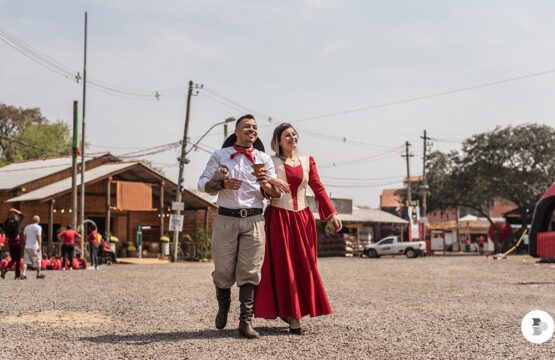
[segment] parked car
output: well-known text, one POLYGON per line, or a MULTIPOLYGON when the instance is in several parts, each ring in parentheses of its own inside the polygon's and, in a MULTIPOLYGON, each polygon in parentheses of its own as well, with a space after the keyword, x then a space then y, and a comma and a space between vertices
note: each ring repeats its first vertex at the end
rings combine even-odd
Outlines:
POLYGON ((363 253, 370 258, 376 258, 382 255, 405 255, 409 258, 414 258, 418 256, 422 256, 426 254, 426 243, 423 241, 401 242, 398 236, 389 236, 375 243, 369 244, 364 247, 363 253))

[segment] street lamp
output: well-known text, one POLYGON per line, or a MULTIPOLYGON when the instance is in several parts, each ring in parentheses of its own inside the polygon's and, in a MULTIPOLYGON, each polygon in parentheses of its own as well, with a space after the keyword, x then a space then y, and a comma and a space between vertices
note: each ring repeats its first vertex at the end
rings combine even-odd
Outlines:
MULTIPOLYGON (((218 126, 223 124, 225 128, 226 126, 227 128, 227 123, 232 122, 236 120, 234 117, 230 117, 225 120, 225 121, 217 123, 212 126, 198 139, 196 143, 192 144, 191 149, 190 149, 184 154, 186 155, 191 151, 196 148, 196 147, 205 136, 214 128, 218 126)), ((227 137, 227 131, 225 131, 226 135, 226 139, 227 137)), ((226 128, 223 129, 226 130, 226 128)))
MULTIPOLYGON (((177 158, 180 164, 180 169, 178 181, 178 185, 176 193, 176 202, 180 204, 182 197, 183 185, 183 170, 185 165, 191 161, 185 157, 189 152, 196 148, 202 139, 213 129, 218 126, 223 124, 227 126, 227 123, 235 121, 235 118, 229 116, 225 121, 216 123, 209 128, 191 147, 188 151, 182 151, 185 150, 186 143, 183 144, 181 157, 177 158)), ((179 230, 175 230, 173 238, 174 246, 173 261, 176 262, 177 261, 178 247, 179 230)), ((175 210, 175 215, 180 215, 180 210, 175 210)), ((184 142, 187 141, 185 136, 184 142)))

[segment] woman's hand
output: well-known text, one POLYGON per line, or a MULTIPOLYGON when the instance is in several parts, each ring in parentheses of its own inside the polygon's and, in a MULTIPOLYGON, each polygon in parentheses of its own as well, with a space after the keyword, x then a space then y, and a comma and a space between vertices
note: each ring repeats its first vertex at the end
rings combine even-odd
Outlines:
POLYGON ((334 213, 333 215, 332 213, 331 219, 333 222, 334 226, 336 230, 336 232, 339 232, 342 228, 342 223, 337 214, 338 213, 334 213))
POLYGON ((269 180, 269 183, 274 186, 282 192, 285 193, 291 193, 289 185, 286 181, 277 178, 273 178, 269 180))

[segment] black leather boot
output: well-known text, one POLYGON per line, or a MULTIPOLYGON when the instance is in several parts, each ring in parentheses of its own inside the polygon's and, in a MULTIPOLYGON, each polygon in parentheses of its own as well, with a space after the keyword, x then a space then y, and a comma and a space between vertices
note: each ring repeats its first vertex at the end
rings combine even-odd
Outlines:
POLYGON ((224 289, 216 287, 216 295, 218 303, 218 312, 215 321, 215 325, 217 329, 222 329, 226 326, 228 314, 230 307, 230 301, 231 303, 230 294, 230 289, 224 289))
POLYGON ((239 297, 240 303, 240 316, 239 331, 240 335, 246 338, 251 339, 255 339, 259 338, 259 333, 255 331, 252 325, 252 319, 254 312, 254 299, 256 290, 256 286, 250 284, 246 284, 240 287, 239 297))

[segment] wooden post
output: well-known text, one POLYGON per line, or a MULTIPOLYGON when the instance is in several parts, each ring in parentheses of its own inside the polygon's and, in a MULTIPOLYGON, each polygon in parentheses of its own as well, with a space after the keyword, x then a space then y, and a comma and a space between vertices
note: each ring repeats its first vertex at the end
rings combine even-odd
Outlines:
POLYGON ((194 212, 194 227, 193 232, 197 230, 198 228, 198 209, 195 209, 194 212))
POLYGON ((126 240, 129 244, 130 241, 132 241, 132 235, 131 224, 130 220, 131 212, 129 211, 126 212, 127 216, 127 235, 126 240))
MULTIPOLYGON (((160 221, 159 226, 160 226, 159 237, 159 242, 164 233, 164 186, 164 182, 161 182, 160 187, 159 208, 160 221)), ((160 252, 162 255, 162 246, 160 246, 160 252)))
POLYGON ((207 206, 204 210, 204 230, 207 231, 208 217, 208 208, 207 206))
POLYGON ((52 256, 52 249, 54 232, 53 225, 54 227, 53 220, 53 212, 54 204, 55 200, 53 199, 49 201, 48 222, 48 234, 47 253, 48 257, 52 256))
POLYGON ((110 176, 107 180, 106 187, 106 205, 105 218, 106 216, 105 223, 105 238, 108 243, 110 241, 111 231, 111 210, 110 206, 111 200, 111 183, 112 179, 110 176))

